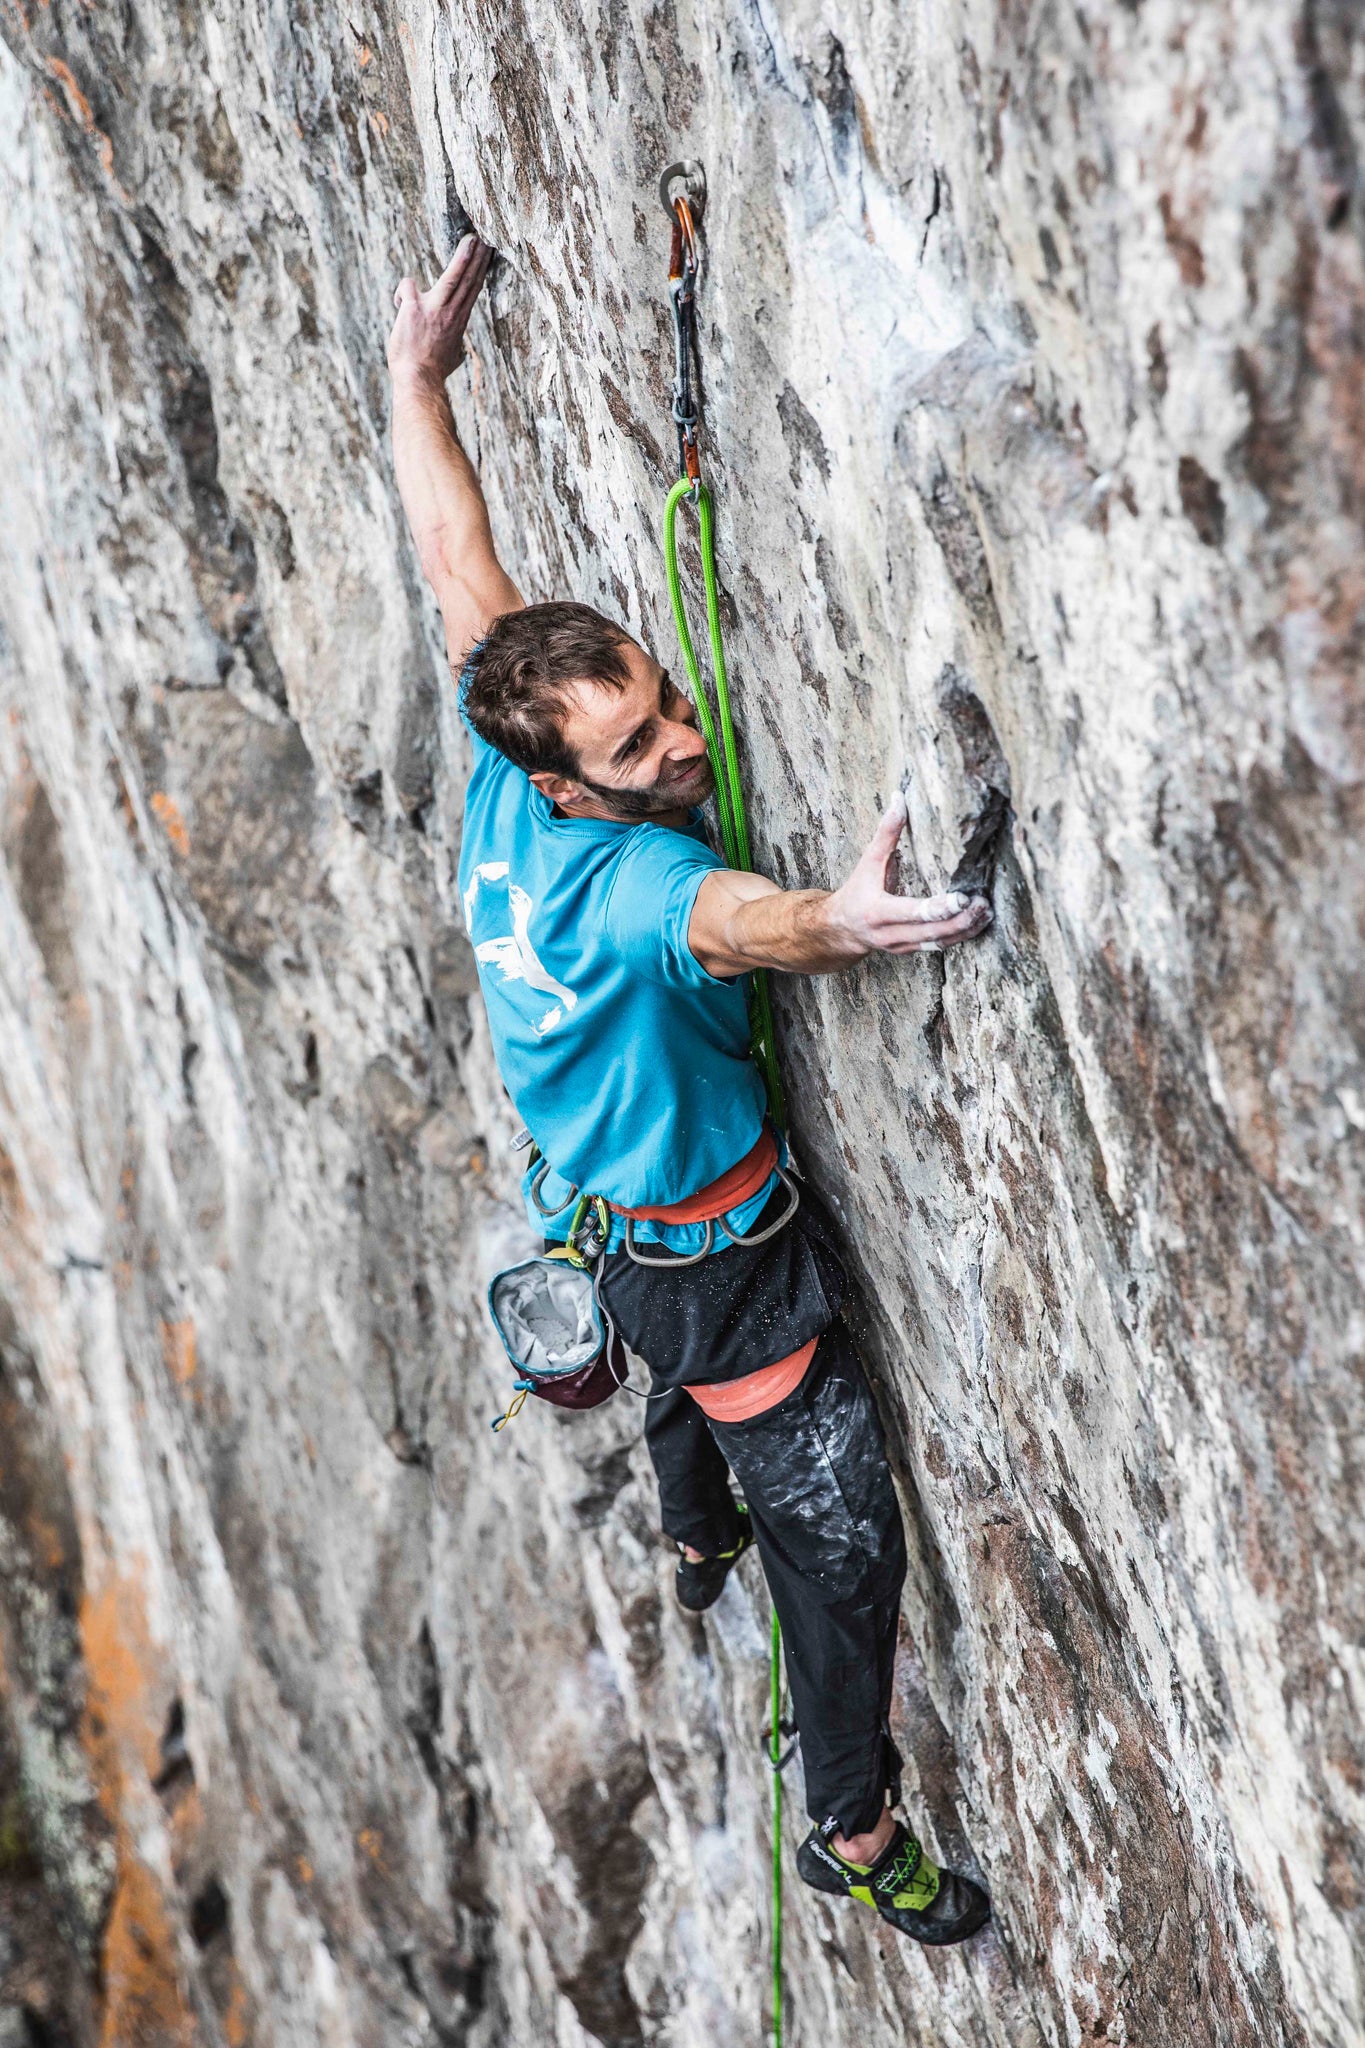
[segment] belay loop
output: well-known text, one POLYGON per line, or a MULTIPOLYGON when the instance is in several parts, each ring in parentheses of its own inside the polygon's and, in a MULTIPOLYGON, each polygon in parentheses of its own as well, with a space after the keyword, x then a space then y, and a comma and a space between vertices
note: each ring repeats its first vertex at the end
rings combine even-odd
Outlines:
MULTIPOLYGON (((695 289, 700 270, 695 214, 704 202, 705 184, 700 165, 680 163, 669 166, 660 177, 660 195, 673 223, 668 292, 674 332, 673 417, 677 428, 680 477, 669 492, 664 511, 663 538, 668 589, 679 641, 712 768, 724 857, 732 869, 751 871, 752 856, 722 637, 714 541, 714 516, 711 496, 701 477, 693 373, 697 366, 695 289), (715 704, 714 713, 703 683, 683 599, 677 552, 676 513, 685 499, 696 507, 715 704), (673 190, 678 178, 687 180, 686 193, 673 190)), ((781 2048, 783 2023, 781 1831, 783 1744, 780 1625, 774 1608, 771 1623, 769 1760, 772 1768, 772 1906, 771 1939, 773 2048, 781 2048)), ((764 1078, 772 1119, 780 1130, 785 1121, 767 977, 761 970, 752 975, 751 1051, 764 1078)))

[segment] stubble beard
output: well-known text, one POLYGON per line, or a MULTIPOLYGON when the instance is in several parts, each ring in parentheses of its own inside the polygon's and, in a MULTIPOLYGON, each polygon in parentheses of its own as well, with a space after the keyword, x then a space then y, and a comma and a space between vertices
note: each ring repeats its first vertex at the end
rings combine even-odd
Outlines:
POLYGON ((714 779, 708 759, 702 756, 698 771, 658 780, 647 788, 634 788, 598 784, 579 776, 580 785, 625 821, 641 822, 703 804, 714 791, 714 779))

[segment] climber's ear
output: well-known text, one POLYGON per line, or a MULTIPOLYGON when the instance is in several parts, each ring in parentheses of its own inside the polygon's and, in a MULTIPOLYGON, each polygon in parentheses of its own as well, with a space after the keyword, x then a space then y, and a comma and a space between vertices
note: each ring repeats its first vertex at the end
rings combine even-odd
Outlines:
POLYGON ((537 771, 530 774, 528 779, 551 803, 566 809, 572 808, 582 800, 585 794, 581 784, 567 777, 546 771, 537 771))

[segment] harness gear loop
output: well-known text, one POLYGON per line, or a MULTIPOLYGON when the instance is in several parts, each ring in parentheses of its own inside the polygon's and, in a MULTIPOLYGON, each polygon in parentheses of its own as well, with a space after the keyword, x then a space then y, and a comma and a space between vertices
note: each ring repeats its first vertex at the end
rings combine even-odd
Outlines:
POLYGON ((763 1230, 744 1235, 731 1231, 723 1216, 717 1219, 721 1232, 736 1246, 754 1246, 765 1242, 775 1236, 792 1221, 800 1205, 800 1189, 783 1167, 777 1166, 776 1171, 780 1182, 789 1197, 789 1205, 779 1219, 763 1230))
POLYGON ((548 1219, 563 1213, 579 1194, 579 1188, 572 1186, 564 1201, 552 1208, 546 1206, 541 1199, 539 1190, 551 1169, 549 1160, 542 1156, 541 1163, 535 1172, 529 1184, 529 1192, 535 1207, 540 1215, 548 1219))
POLYGON ((703 1246, 694 1254, 672 1254, 666 1257, 648 1256, 640 1251, 634 1236, 634 1227, 636 1218, 626 1218, 623 1247, 631 1259, 640 1266, 675 1269, 698 1264, 708 1256, 713 1248, 715 1236, 715 1220, 707 1218, 703 1246))

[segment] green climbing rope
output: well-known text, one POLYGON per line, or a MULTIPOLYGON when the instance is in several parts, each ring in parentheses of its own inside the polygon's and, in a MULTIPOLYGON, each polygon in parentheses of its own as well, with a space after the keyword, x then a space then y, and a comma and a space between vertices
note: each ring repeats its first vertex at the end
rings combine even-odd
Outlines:
MULTIPOLYGON (((711 496, 704 482, 693 485, 685 476, 673 485, 665 505, 663 540, 668 587, 681 648, 712 767, 724 855, 731 869, 752 870, 751 846, 733 722, 721 627, 714 544, 714 519, 711 496), (686 499, 696 506, 716 709, 713 713, 702 679, 684 605, 677 553, 677 511, 686 499)), ((784 1100, 777 1060, 767 975, 760 970, 754 974, 751 1025, 754 1057, 764 1078, 771 1113, 778 1128, 785 1127, 784 1100)))
MULTIPOLYGON (((679 641, 712 768, 725 858, 733 869, 748 871, 752 868, 749 832, 732 717, 719 610, 712 501, 705 485, 683 477, 672 488, 665 505, 663 538, 667 580, 679 641), (686 614, 677 555, 677 511, 684 499, 695 503, 716 705, 714 713, 704 686, 686 614)), ((772 1910, 771 1931, 773 2048, 781 2048, 783 2026, 781 1817, 782 1797, 781 1633, 775 1607, 771 1622, 769 1761, 772 1773, 772 1910)), ((750 1023, 753 1053, 765 1082, 771 1115, 779 1129, 784 1126, 784 1101, 776 1055, 771 1007, 766 973, 754 973, 750 1023)))

